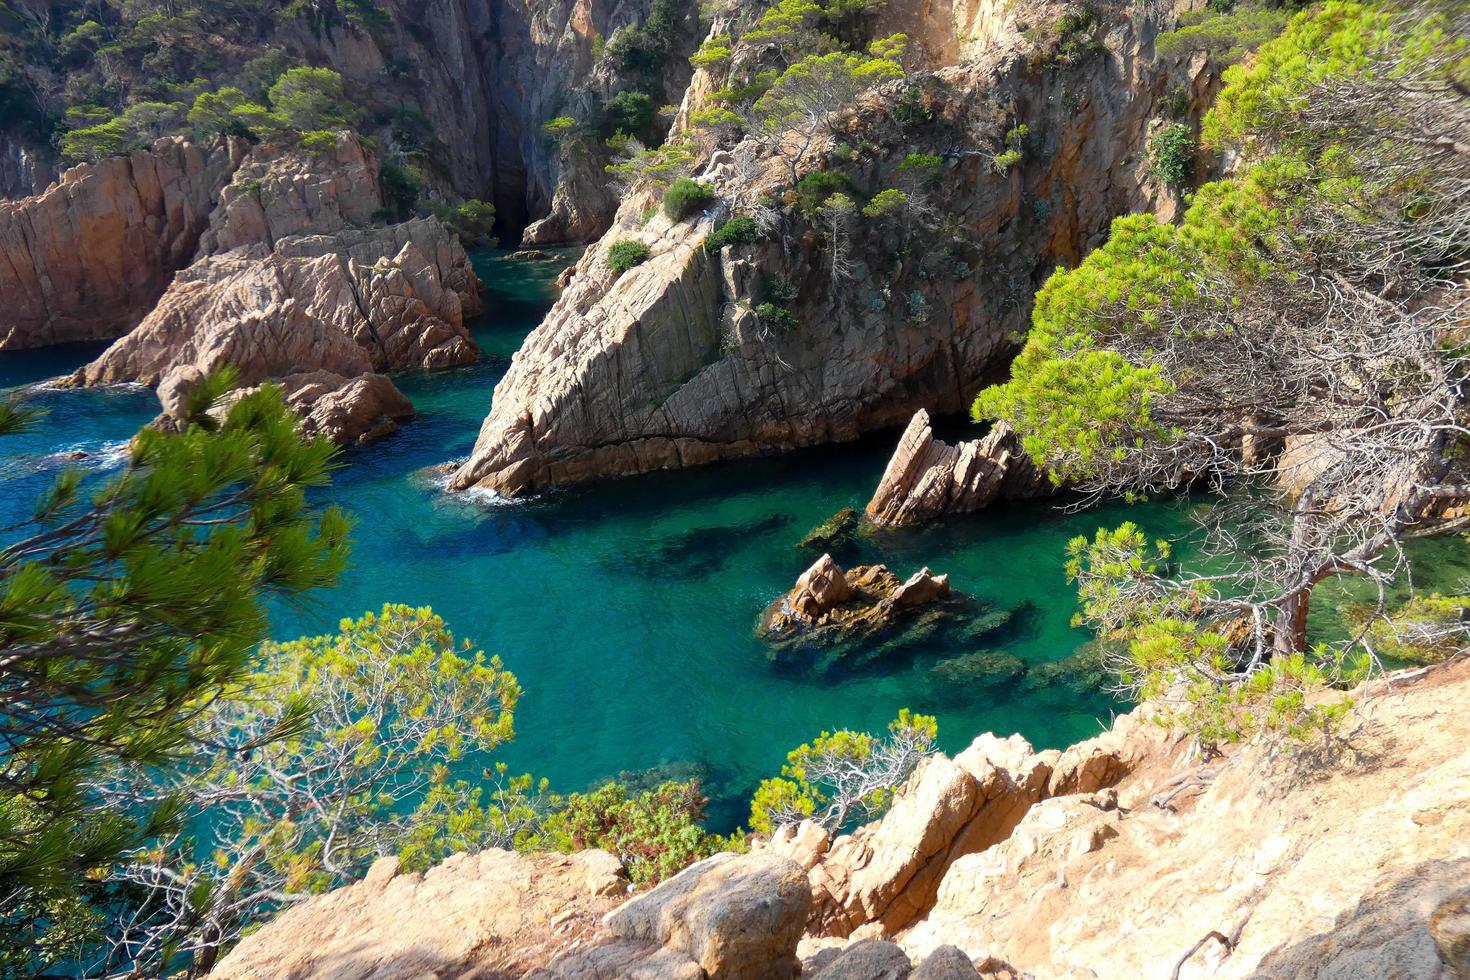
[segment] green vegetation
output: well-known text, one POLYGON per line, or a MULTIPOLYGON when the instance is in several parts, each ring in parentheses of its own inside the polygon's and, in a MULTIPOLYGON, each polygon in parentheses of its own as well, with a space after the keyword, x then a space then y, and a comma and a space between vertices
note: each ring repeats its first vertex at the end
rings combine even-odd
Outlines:
POLYGON ((900 214, 907 208, 910 202, 909 195, 900 190, 890 188, 877 193, 862 209, 863 216, 874 219, 880 219, 900 214))
POLYGON ((353 126, 357 113, 346 103, 341 75, 327 69, 291 68, 282 73, 268 89, 266 105, 252 100, 240 88, 232 87, 198 93, 190 107, 182 103, 141 102, 131 105, 119 115, 108 119, 101 108, 81 108, 71 113, 70 118, 83 124, 66 133, 61 140, 61 154, 71 161, 93 161, 143 148, 162 136, 185 133, 186 125, 201 140, 225 134, 265 140, 291 133, 300 133, 308 151, 325 153, 336 140, 329 131, 353 126))
POLYGON ((633 796, 619 783, 609 783, 592 792, 571 794, 548 824, 548 831, 556 846, 568 852, 589 848, 604 848, 619 857, 634 884, 640 887, 656 884, 699 860, 724 850, 745 848, 740 834, 728 839, 710 834, 702 828, 706 802, 696 782, 666 782, 654 789, 633 796))
POLYGON ((495 243, 494 231, 496 211, 493 205, 482 200, 472 198, 455 205, 437 204, 434 209, 434 214, 458 235, 465 247, 490 247, 495 243))
POLYGON ((1032 69, 1044 67, 1050 64, 1072 65, 1092 54, 1104 50, 1104 46, 1096 35, 1101 22, 1097 9, 1088 3, 1062 13, 1051 24, 1027 29, 1022 35, 1033 45, 1034 51, 1031 63, 1032 69))
POLYGON ((933 717, 913 714, 905 708, 888 727, 887 737, 847 730, 823 734, 791 751, 780 777, 762 781, 752 800, 750 823, 752 831, 769 834, 785 824, 811 819, 834 834, 856 822, 866 822, 880 815, 888 806, 896 789, 906 780, 920 760, 932 750, 938 727, 933 717))
POLYGON ((680 222, 710 206, 715 200, 714 190, 708 185, 697 181, 687 176, 679 176, 669 185, 663 197, 662 207, 665 215, 674 222, 680 222))
MULTIPOLYGON (((1104 493, 1146 494, 1202 479, 1229 499, 1236 529, 1201 535, 1203 574, 1176 565, 1168 542, 1155 542, 1131 523, 1071 543, 1068 572, 1079 588, 1083 616, 1108 642, 1107 666, 1132 694, 1182 693, 1176 716, 1207 742, 1271 731, 1302 739, 1332 729, 1346 702, 1311 692, 1351 684, 1396 649, 1408 659, 1466 637, 1459 598, 1420 599, 1396 611, 1381 598, 1348 643, 1312 642, 1306 619, 1316 585, 1343 574, 1367 577, 1383 589, 1408 570, 1404 540, 1442 526, 1441 502, 1467 497, 1459 394, 1467 369, 1456 311, 1466 288, 1452 272, 1467 260, 1463 231, 1470 167, 1452 147, 1470 110, 1466 35, 1454 12, 1438 7, 1332 3, 1294 18, 1283 36, 1262 46, 1251 68, 1233 67, 1204 128, 1208 143, 1238 146, 1248 163, 1238 176, 1201 188, 1176 226, 1143 214, 1116 220, 1109 241, 1073 271, 1058 271, 1037 295, 1030 336, 1008 383, 981 393, 974 412, 1014 424, 1029 455, 1062 480, 1104 493), (1303 469, 1281 446, 1314 452, 1320 461, 1303 469)), ((1181 179, 1187 131, 1158 149, 1160 172, 1181 179)))
POLYGON ((1240 5, 1224 12, 1213 7, 1181 14, 1177 30, 1159 34, 1156 43, 1156 55, 1163 59, 1180 59, 1201 51, 1222 64, 1234 64, 1282 32, 1290 16, 1288 12, 1277 7, 1254 3, 1240 5))
POLYGON ((744 215, 731 218, 705 240, 705 248, 715 254, 728 245, 745 245, 754 244, 762 237, 754 219, 744 215))
POLYGON ((669 58, 679 20, 687 9, 686 0, 654 0, 648 16, 642 25, 620 29, 604 46, 602 56, 623 74, 649 85, 657 80, 669 58))
POLYGON ((1163 128, 1150 139, 1150 172, 1168 185, 1175 187, 1187 187, 1194 178, 1196 145, 1191 127, 1185 123, 1174 123, 1163 128))
POLYGON ((772 329, 789 330, 799 327, 799 321, 789 309, 768 301, 758 305, 754 311, 759 321, 765 326, 772 329))
MULTIPOLYGON (((62 954, 98 923, 92 900, 102 898, 95 872, 181 824, 182 802, 163 793, 142 794, 123 805, 99 795, 96 786, 121 771, 167 769, 200 745, 196 714, 247 674, 253 649, 266 637, 266 603, 333 583, 344 563, 347 521, 338 511, 308 505, 305 490, 325 484, 334 449, 323 441, 302 442, 295 417, 281 405, 279 390, 268 387, 211 412, 232 381, 225 373, 203 381, 190 396, 181 432, 141 431, 120 476, 84 490, 82 470, 66 471, 37 506, 32 525, 0 553, 0 674, 8 703, 0 724, 7 747, 0 782, 0 887, 8 897, 0 933, 0 962, 26 965, 43 949, 62 954)), ((19 431, 30 419, 23 406, 12 400, 0 407, 0 433, 19 431)))
POLYGON ((480 811, 468 784, 448 780, 448 765, 470 754, 487 754, 510 739, 520 687, 499 661, 461 644, 433 611, 389 604, 380 613, 341 623, 339 634, 263 646, 251 671, 200 708, 189 729, 198 744, 249 748, 207 755, 166 773, 134 771, 114 779, 108 789, 119 802, 165 791, 184 803, 185 830, 128 859, 116 873, 146 893, 147 925, 123 931, 129 962, 150 965, 186 955, 195 972, 204 972, 242 928, 298 896, 323 891, 359 879, 378 856, 408 849, 409 863, 424 867, 449 853, 420 832, 470 811, 479 823, 457 827, 456 844, 474 849, 512 844, 515 827, 499 806, 480 811))
POLYGON ((606 260, 609 268, 615 276, 619 276, 646 261, 652 255, 648 245, 640 241, 632 239, 624 239, 610 244, 606 254, 606 260))

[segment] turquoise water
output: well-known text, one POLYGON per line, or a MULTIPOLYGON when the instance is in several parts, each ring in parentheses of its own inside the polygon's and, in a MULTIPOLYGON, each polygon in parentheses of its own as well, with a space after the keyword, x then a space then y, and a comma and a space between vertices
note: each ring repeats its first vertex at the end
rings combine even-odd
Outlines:
MULTIPOLYGON (((795 546, 808 530, 844 506, 862 507, 880 476, 898 433, 882 433, 855 444, 602 484, 497 507, 443 494, 425 470, 468 453, 510 356, 552 303, 558 263, 515 263, 487 253, 476 260, 490 289, 486 314, 474 328, 486 360, 473 368, 398 380, 421 414, 397 436, 347 456, 328 496, 357 516, 352 566, 337 589, 317 596, 306 612, 282 613, 273 628, 279 638, 329 630, 339 620, 391 601, 433 606, 458 632, 503 658, 525 686, 513 743, 500 754, 514 769, 548 777, 559 790, 582 789, 607 776, 664 767, 701 774, 713 799, 712 823, 724 830, 740 819, 753 784, 778 770, 786 751, 827 727, 881 728, 903 706, 939 715, 942 746, 956 751, 981 731, 1020 732, 1038 746, 1061 746, 1096 732, 1121 705, 1076 685, 1037 682, 1037 675, 999 686, 943 684, 928 673, 939 660, 982 649, 1007 651, 1034 666, 1070 656, 1088 635, 1069 626, 1075 599, 1060 570, 1066 539, 1132 517, 1163 537, 1179 531, 1186 517, 1182 504, 1162 503, 1067 514, 1050 505, 1009 506, 919 529, 861 538, 835 556, 846 565, 884 560, 901 576, 927 564, 981 604, 973 616, 1009 610, 1009 624, 982 636, 969 636, 970 620, 935 634, 874 643, 839 663, 774 663, 753 631, 757 616, 817 556, 795 546)), ((15 520, 61 465, 60 450, 93 453, 88 464, 106 468, 120 444, 157 411, 151 392, 46 392, 39 399, 52 413, 37 432, 0 442, 0 522, 15 520)), ((0 386, 29 383, 75 368, 95 347, 0 355, 0 386)))

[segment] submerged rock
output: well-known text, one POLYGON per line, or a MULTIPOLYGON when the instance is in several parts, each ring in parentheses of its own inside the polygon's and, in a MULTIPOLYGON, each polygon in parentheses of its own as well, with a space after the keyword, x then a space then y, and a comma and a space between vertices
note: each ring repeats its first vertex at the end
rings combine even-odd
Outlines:
POLYGON ((850 543, 860 521, 859 513, 853 507, 845 507, 807 533, 798 544, 798 548, 816 548, 828 551, 850 543))
POLYGON ((1021 498, 1042 495, 1052 489, 1045 475, 1025 457, 1008 425, 998 424, 982 439, 951 446, 934 438, 928 413, 922 409, 912 417, 866 511, 870 519, 881 525, 915 524, 940 515, 964 513, 983 509, 1000 497, 1021 498))
POLYGON ((989 688, 1002 687, 1018 680, 1027 673, 1027 664, 1012 654, 1001 651, 980 651, 943 661, 931 667, 928 673, 931 682, 955 693, 960 693, 977 688, 989 688))

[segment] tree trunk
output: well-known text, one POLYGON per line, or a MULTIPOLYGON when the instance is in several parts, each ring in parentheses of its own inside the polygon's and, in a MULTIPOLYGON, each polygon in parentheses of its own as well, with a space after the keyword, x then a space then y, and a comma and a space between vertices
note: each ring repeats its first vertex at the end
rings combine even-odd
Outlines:
POLYGON ((1274 622, 1273 652, 1278 656, 1287 656, 1302 652, 1306 645, 1307 620, 1310 607, 1312 586, 1308 585, 1300 590, 1278 609, 1274 622))

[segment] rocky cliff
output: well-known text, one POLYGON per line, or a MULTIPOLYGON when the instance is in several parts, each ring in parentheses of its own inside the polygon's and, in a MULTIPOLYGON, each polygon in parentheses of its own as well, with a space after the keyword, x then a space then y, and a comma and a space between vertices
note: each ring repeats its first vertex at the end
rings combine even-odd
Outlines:
MULTIPOLYGON (((76 104, 78 91, 103 93, 118 106, 149 100, 171 101, 205 83, 214 87, 239 86, 258 99, 280 70, 294 64, 329 67, 342 75, 363 134, 371 137, 390 159, 419 173, 430 197, 483 198, 494 203, 508 233, 544 217, 534 238, 537 242, 593 240, 607 227, 618 203, 601 185, 603 160, 581 166, 544 135, 543 124, 561 114, 594 124, 604 101, 633 82, 598 57, 606 41, 649 20, 654 0, 376 0, 370 3, 257 4, 224 8, 209 3, 190 2, 99 13, 113 38, 124 38, 105 59, 83 55, 47 60, 40 54, 60 48, 70 18, 39 4, 21 14, 35 62, 17 61, 28 90, 17 100, 57 119, 76 104), (152 29, 129 32, 151 13, 152 29)), ((19 111, 0 121, 0 198, 39 194, 55 171, 47 144, 52 124, 19 111)), ((691 4, 679 4, 664 77, 638 82, 651 90, 656 105, 677 100, 690 74, 687 58, 700 39, 697 9, 691 4)))
POLYGON ((192 260, 221 190, 229 183, 247 150, 238 141, 207 148, 168 138, 149 150, 67 170, 60 181, 35 197, 0 202, 0 291, 7 299, 0 313, 0 350, 119 336, 133 326, 157 301, 174 274, 192 260))
POLYGON ((1022 739, 983 735, 957 757, 930 756, 914 773, 881 820, 835 839, 812 823, 787 826, 747 856, 720 855, 625 903, 616 857, 597 851, 569 857, 498 852, 456 857, 426 875, 402 875, 391 858, 375 867, 364 882, 295 907, 242 942, 214 973, 229 978, 297 977, 534 976, 540 978, 792 977, 852 980, 963 978, 1324 978, 1458 980, 1470 973, 1470 718, 1459 708, 1470 693, 1470 660, 1393 676, 1363 688, 1339 735, 1306 748, 1258 741, 1205 756, 1155 722, 1149 705, 1117 720, 1110 731, 1063 751, 1034 752, 1022 739))
POLYGON ((436 369, 474 362, 479 354, 465 326, 465 317, 479 311, 478 283, 461 244, 434 218, 387 226, 367 224, 381 207, 377 159, 354 137, 342 133, 331 152, 309 154, 272 145, 256 147, 238 164, 198 240, 198 260, 177 274, 142 322, 69 380, 82 386, 137 382, 157 387, 167 417, 177 417, 187 405, 187 394, 204 374, 226 366, 235 369, 244 385, 282 381, 290 404, 304 417, 306 430, 348 444, 390 433, 413 408, 381 372, 402 369, 436 369))
MULTIPOLYGON (((1100 239, 1113 215, 1150 206, 1157 191, 1147 176, 1146 137, 1167 87, 1191 79, 1190 69, 1149 60, 1153 37, 1171 14, 1153 4, 1134 5, 1098 25, 1082 53, 1061 57, 1023 35, 1022 23, 1042 23, 1063 8, 980 4, 971 13, 991 33, 963 49, 969 60, 884 87, 863 98, 815 168, 833 170, 870 195, 892 182, 909 153, 934 153, 946 161, 927 203, 947 232, 919 231, 901 217, 867 222, 852 237, 845 264, 833 265, 830 230, 794 205, 781 210, 781 226, 761 241, 711 254, 702 247, 725 205, 684 222, 642 217, 652 201, 639 194, 624 202, 613 230, 583 260, 569 290, 516 357, 496 395, 472 456, 452 477, 453 488, 481 486, 508 496, 596 477, 630 474, 855 437, 862 432, 907 421, 917 408, 946 413, 962 410, 985 378, 1003 365, 1038 284, 1058 263, 1073 263, 1100 239), (605 252, 612 241, 632 238, 648 244, 652 258, 621 277, 608 271, 605 252), (1001 167, 991 153, 1021 121, 1029 134, 1020 161, 1001 167), (792 297, 786 322, 763 322, 756 311, 777 282, 792 297)), ((714 153, 702 178, 725 200, 749 175, 736 153, 714 153)), ((764 160, 746 200, 790 187, 779 161, 764 160)), ((927 23, 915 5, 898 5, 889 17, 914 16, 927 23)))

